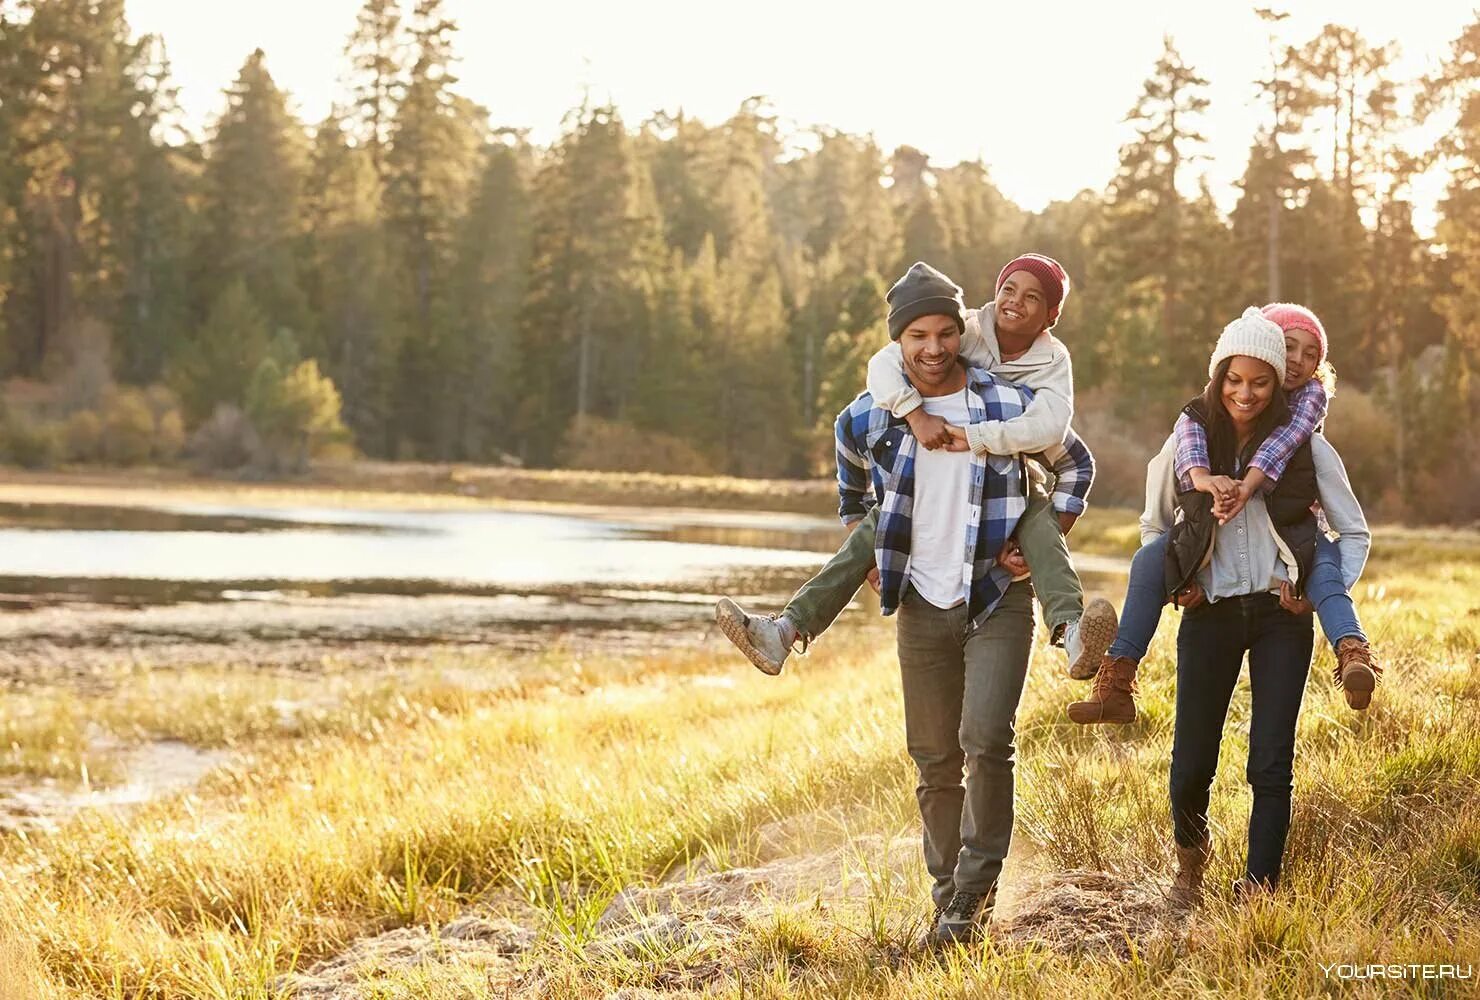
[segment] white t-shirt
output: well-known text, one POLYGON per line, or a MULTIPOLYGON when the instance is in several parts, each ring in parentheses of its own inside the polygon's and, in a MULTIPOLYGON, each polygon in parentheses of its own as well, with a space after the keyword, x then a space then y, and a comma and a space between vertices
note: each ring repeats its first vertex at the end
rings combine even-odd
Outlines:
MULTIPOLYGON (((912 510, 910 554, 908 566, 909 581, 920 596, 938 608, 951 608, 968 599, 971 568, 965 554, 968 518, 970 509, 971 453, 967 451, 928 450, 917 445, 915 460, 915 492, 912 510)), ((922 398, 925 411, 963 429, 970 420, 965 388, 949 396, 922 398)))

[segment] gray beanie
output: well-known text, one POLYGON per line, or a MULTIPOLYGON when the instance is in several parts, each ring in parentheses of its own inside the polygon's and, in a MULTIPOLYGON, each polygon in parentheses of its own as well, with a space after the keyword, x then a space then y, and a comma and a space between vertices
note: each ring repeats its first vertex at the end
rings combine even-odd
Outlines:
POLYGON ((923 316, 939 314, 949 316, 955 321, 960 332, 965 332, 965 309, 962 289, 941 272, 924 262, 916 262, 889 290, 886 297, 889 308, 887 323, 891 339, 897 342, 911 322, 923 316))

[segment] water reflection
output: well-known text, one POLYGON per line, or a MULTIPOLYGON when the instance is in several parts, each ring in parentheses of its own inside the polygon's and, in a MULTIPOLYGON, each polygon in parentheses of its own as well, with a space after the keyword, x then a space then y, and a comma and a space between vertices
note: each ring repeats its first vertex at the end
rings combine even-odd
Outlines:
POLYGON ((607 509, 594 509, 575 514, 490 509, 467 511, 393 511, 302 508, 292 509, 174 505, 157 508, 0 504, 0 596, 0 602, 14 607, 19 596, 133 605, 241 597, 285 591, 320 597, 363 592, 404 595, 530 593, 609 587, 653 587, 694 591, 738 573, 787 571, 802 579, 835 548, 842 531, 827 519, 794 515, 607 509))

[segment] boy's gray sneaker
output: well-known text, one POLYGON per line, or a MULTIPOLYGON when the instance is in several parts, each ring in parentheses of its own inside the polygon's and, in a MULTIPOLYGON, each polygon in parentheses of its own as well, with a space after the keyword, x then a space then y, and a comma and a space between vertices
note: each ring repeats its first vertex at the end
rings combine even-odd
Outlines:
POLYGON ((1087 605, 1081 618, 1068 624, 1063 633, 1063 641, 1068 660, 1068 673, 1071 678, 1082 680, 1093 678, 1098 670, 1104 655, 1114 641, 1118 628, 1118 617, 1112 604, 1103 598, 1096 598, 1087 605))
POLYGON ((779 675, 791 648, 783 640, 780 624, 775 617, 763 617, 751 615, 729 598, 721 598, 716 604, 715 619, 724 635, 745 655, 756 668, 769 675, 779 675))
POLYGON ((996 885, 983 894, 957 890, 937 919, 933 933, 934 944, 939 948, 954 944, 966 945, 980 940, 984 928, 990 918, 996 899, 996 885))

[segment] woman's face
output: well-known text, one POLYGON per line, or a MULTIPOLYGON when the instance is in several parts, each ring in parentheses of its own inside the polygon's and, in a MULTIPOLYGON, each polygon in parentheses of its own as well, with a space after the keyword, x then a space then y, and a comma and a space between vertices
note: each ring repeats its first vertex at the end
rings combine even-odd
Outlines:
POLYGON ((1314 334, 1302 329, 1289 329, 1284 332, 1287 372, 1283 387, 1288 391, 1293 391, 1305 383, 1313 374, 1319 362, 1320 354, 1319 344, 1314 334))
POLYGON ((1235 355, 1231 359, 1221 387, 1221 397, 1227 412, 1235 427, 1241 430, 1251 426, 1270 404, 1277 384, 1276 371, 1269 363, 1247 356, 1235 355))

